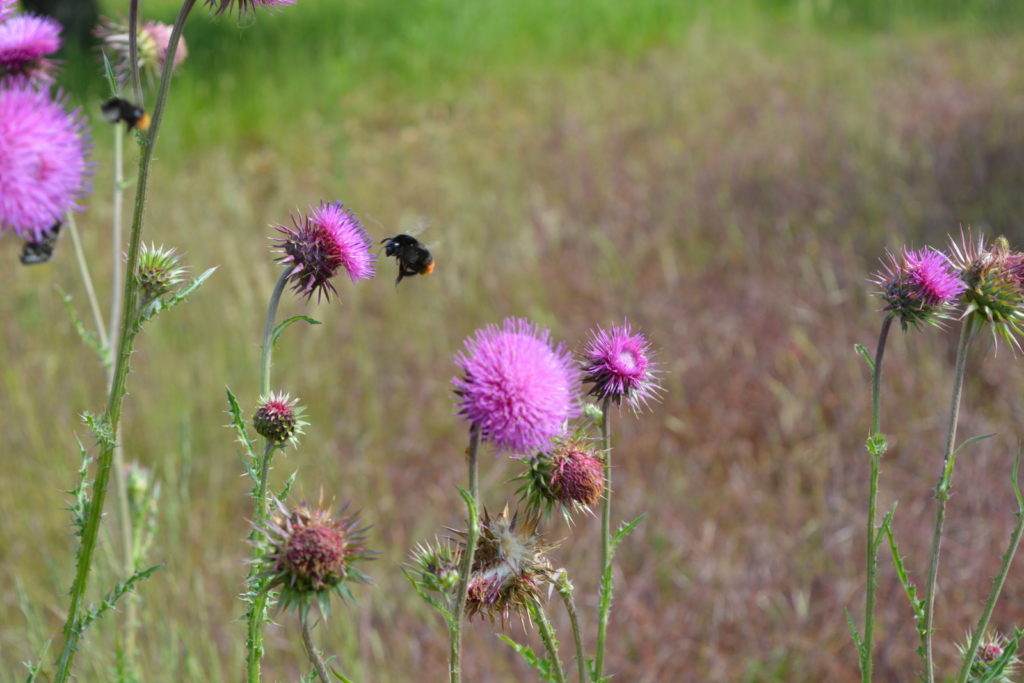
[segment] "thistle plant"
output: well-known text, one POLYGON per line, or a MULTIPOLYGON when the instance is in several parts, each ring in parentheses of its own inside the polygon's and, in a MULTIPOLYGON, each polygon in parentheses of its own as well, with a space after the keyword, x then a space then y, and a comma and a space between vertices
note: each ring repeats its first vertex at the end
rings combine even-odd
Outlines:
POLYGON ((590 394, 600 402, 601 412, 600 424, 604 474, 604 493, 601 521, 601 537, 600 592, 597 641, 593 672, 594 680, 603 679, 605 650, 613 587, 612 562, 616 544, 640 522, 639 518, 619 529, 613 537, 611 531, 612 459, 610 409, 612 403, 619 407, 624 399, 636 414, 658 397, 661 390, 656 365, 652 359, 650 344, 644 335, 634 331, 628 321, 609 330, 598 328, 592 332, 583 355, 584 382, 591 384, 590 394))

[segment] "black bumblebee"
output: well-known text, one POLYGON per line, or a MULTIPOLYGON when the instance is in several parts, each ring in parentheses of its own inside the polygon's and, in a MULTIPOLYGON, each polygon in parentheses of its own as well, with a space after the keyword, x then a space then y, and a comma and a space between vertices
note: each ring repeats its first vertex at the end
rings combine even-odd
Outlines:
POLYGON ((105 119, 110 123, 115 124, 121 121, 126 123, 128 130, 137 128, 141 131, 146 131, 150 123, 150 117, 143 108, 119 97, 115 97, 108 100, 101 105, 101 110, 105 119))
POLYGON ((405 277, 430 274, 434 269, 434 259, 430 252, 423 244, 413 237, 407 234, 400 234, 394 237, 384 239, 381 243, 385 245, 385 254, 389 257, 393 256, 397 259, 399 270, 396 285, 405 277))
POLYGON ((62 225, 58 220, 54 225, 41 233, 37 240, 25 240, 20 257, 20 262, 24 265, 34 265, 48 262, 53 255, 62 225))

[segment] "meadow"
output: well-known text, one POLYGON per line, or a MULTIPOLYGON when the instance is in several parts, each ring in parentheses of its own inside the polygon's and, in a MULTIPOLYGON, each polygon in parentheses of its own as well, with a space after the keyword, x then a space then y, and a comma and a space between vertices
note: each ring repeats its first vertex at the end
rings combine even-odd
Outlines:
MULTIPOLYGON (((375 240, 421 225, 438 262, 435 273, 394 286, 390 260, 369 283, 339 285, 339 300, 317 305, 286 298, 282 315, 307 313, 324 324, 287 334, 275 357, 275 374, 309 409, 303 447, 275 461, 274 488, 299 469, 294 496, 350 501, 370 524, 373 586, 357 589, 358 605, 337 605, 318 638, 361 681, 441 680, 447 655, 443 623, 417 598, 399 569, 413 545, 465 520, 455 488, 464 478, 465 427, 452 414, 452 355, 475 328, 514 315, 529 316, 576 350, 590 327, 630 318, 656 345, 666 394, 650 413, 616 419, 616 519, 648 515, 618 553, 608 667, 618 681, 852 681, 860 678, 842 609, 862 614, 869 375, 853 346, 873 344, 882 318, 868 279, 885 247, 942 245, 965 225, 1024 247, 1024 7, 1015 2, 666 1, 303 0, 295 7, 245 26, 196 11, 186 29, 189 55, 173 85, 150 192, 146 240, 180 249, 195 272, 220 266, 191 302, 154 322, 137 344, 121 436, 126 455, 162 482, 155 558, 166 566, 140 586, 140 652, 146 681, 237 681, 245 657, 242 591, 251 510, 226 407, 224 386, 254 405, 264 306, 278 272, 268 249, 271 227, 321 199, 340 199, 360 215, 375 240)), ((67 239, 50 265, 25 268, 16 263, 20 242, 5 234, 0 429, 5 441, 0 483, 0 681, 24 679, 22 664, 61 628, 73 544, 64 507, 79 464, 76 439, 90 439, 78 416, 105 401, 103 372, 68 320, 57 286, 72 294, 83 319, 88 311, 67 239)), ((936 635, 939 666, 949 670, 995 575, 1016 507, 1008 479, 1023 414, 1021 357, 985 342, 971 354, 961 434, 998 433, 963 456, 949 513, 936 635)), ((913 575, 925 572, 947 391, 956 339, 952 330, 896 336, 890 345, 883 408, 891 446, 883 464, 881 509, 899 500, 894 527, 913 575)), ((78 222, 99 292, 109 291, 110 136, 97 111, 107 91, 94 55, 67 54, 60 82, 93 121, 95 190, 78 222)), ((918 667, 911 611, 883 551, 880 576, 877 680, 911 680, 918 667)), ((552 521, 556 563, 570 567, 588 632, 593 630, 598 560, 597 524, 583 518, 573 530, 552 521)), ((474 621, 465 636, 466 681, 530 680, 529 670, 486 622, 474 621)), ((307 667, 291 628, 267 630, 266 680, 295 680, 307 667)), ((499 510, 517 463, 486 453, 481 464, 485 504, 499 510)), ((1021 623, 1024 569, 1013 569, 992 625, 1006 631, 1021 623)), ((79 681, 110 681, 116 662, 104 647, 84 647, 76 664, 79 681)), ((99 585, 112 583, 118 562, 108 536, 100 549, 99 585)), ((86 644, 116 641, 121 613, 91 628, 86 644)), ((177 2, 143 2, 143 15, 169 21, 177 2)), ((553 617, 568 649, 567 622, 553 617)), ((516 620, 506 631, 528 639, 516 620)))

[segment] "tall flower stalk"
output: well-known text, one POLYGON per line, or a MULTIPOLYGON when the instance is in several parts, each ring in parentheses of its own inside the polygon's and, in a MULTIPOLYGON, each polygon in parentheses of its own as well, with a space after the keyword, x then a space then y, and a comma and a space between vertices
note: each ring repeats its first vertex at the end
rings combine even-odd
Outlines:
MULTIPOLYGON (((84 626, 82 622, 83 606, 112 466, 130 361, 139 323, 137 305, 139 297, 139 286, 135 278, 128 276, 124 292, 116 355, 107 408, 102 418, 102 430, 97 436, 100 446, 92 495, 83 527, 75 577, 71 592, 71 599, 63 632, 64 644, 59 656, 54 680, 60 683, 68 679, 84 626)), ((186 21, 195 4, 195 0, 184 0, 174 25, 168 47, 169 59, 163 71, 148 133, 143 146, 136 186, 136 194, 125 273, 134 274, 140 253, 143 219, 150 167, 167 100, 171 77, 171 64, 186 21)))
POLYGON ((480 428, 474 424, 470 430, 469 445, 467 451, 467 470, 468 488, 463 494, 467 507, 468 524, 459 572, 459 580, 452 602, 449 629, 449 677, 451 683, 458 683, 461 679, 461 639, 467 594, 479 533, 479 492, 478 451, 480 440, 480 428))

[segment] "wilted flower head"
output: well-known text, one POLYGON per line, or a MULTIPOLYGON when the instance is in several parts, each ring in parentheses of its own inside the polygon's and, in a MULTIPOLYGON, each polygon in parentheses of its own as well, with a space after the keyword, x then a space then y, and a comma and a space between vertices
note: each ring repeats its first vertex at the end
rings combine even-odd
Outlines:
MULTIPOLYGON (((1006 636, 993 632, 986 632, 980 642, 967 678, 968 683, 979 683, 983 681, 989 681, 995 683, 1013 683, 1016 673, 1021 660, 1015 655, 1004 656, 1011 642, 1006 636)), ((965 639, 965 643, 957 646, 961 657, 966 657, 970 646, 971 634, 967 633, 965 639)), ((1016 639, 1012 644, 1015 650, 1017 644, 1016 639)))
MULTIPOLYGON (((159 77, 165 64, 172 30, 170 25, 159 22, 149 21, 141 26, 137 34, 137 47, 138 67, 141 76, 151 84, 159 77)), ((112 61, 115 75, 120 85, 124 86, 130 80, 131 66, 128 25, 126 21, 116 21, 105 18, 95 33, 114 54, 112 61)), ((184 37, 182 35, 176 48, 173 67, 176 69, 184 61, 188 53, 184 37)))
POLYGON ((37 80, 48 82, 52 79, 51 73, 53 66, 45 57, 57 51, 61 46, 60 33, 62 28, 59 22, 49 17, 26 14, 20 14, 0 23, 0 75, 25 75, 37 80))
POLYGON ((236 9, 239 16, 252 13, 257 9, 278 9, 293 5, 298 1, 296 0, 205 0, 206 5, 214 8, 214 14, 217 15, 236 9))
POLYGON ((359 220, 339 202, 321 202, 319 207, 312 208, 309 216, 292 216, 294 229, 282 225, 275 228, 286 237, 277 239, 274 245, 283 255, 276 259, 286 265, 294 267, 289 277, 295 292, 311 297, 313 293, 328 299, 336 290, 330 279, 343 267, 352 281, 373 278, 376 256, 370 252, 371 240, 359 220))
POLYGON ((552 346, 549 332, 524 319, 507 318, 500 327, 490 325, 481 329, 465 341, 463 350, 453 358, 463 374, 453 378, 459 415, 479 430, 481 437, 494 443, 499 450, 526 453, 550 448, 551 439, 564 431, 566 421, 579 413, 576 403, 577 375, 571 357, 562 345, 552 346))
POLYGON ((960 270, 960 276, 966 286, 963 295, 964 306, 963 318, 971 317, 979 324, 991 324, 994 338, 998 335, 1003 337, 1012 347, 1020 349, 1019 337, 1024 323, 1024 290, 1022 254, 1011 251, 1005 238, 998 238, 988 245, 980 234, 974 241, 969 231, 961 234, 960 244, 951 239, 952 260, 960 270))
POLYGON ((347 583, 351 581, 367 583, 369 578, 353 565, 356 561, 369 560, 374 553, 364 548, 366 527, 361 528, 357 515, 333 515, 328 509, 313 509, 303 503, 289 510, 281 501, 277 500, 275 514, 261 528, 272 548, 264 559, 270 566, 258 576, 269 579, 265 589, 280 591, 279 607, 285 609, 296 607, 304 619, 313 603, 318 603, 323 613, 328 613, 330 594, 336 593, 346 600, 354 600, 347 583))
POLYGON ((253 423, 257 433, 272 442, 281 444, 288 440, 297 445, 297 437, 303 433, 303 427, 308 424, 303 420, 304 408, 298 405, 298 399, 291 399, 288 394, 272 393, 265 397, 261 397, 258 407, 253 416, 253 423))
POLYGON ((946 255, 934 249, 926 247, 920 250, 901 249, 898 254, 887 253, 882 269, 871 279, 879 288, 879 294, 886 303, 885 311, 899 319, 904 330, 921 323, 938 324, 947 317, 949 309, 966 287, 946 255))
POLYGON ((462 550, 449 539, 436 539, 433 544, 419 544, 413 551, 407 576, 420 590, 429 593, 436 593, 446 596, 453 595, 458 584, 460 563, 462 559, 462 550))
POLYGON ((524 482, 518 492, 530 510, 536 510, 549 514, 556 506, 560 508, 566 520, 570 521, 570 511, 577 509, 585 509, 597 503, 604 493, 604 461, 581 437, 560 439, 555 449, 548 453, 540 453, 528 463, 528 471, 516 479, 524 482))
POLYGON ((592 331, 590 339, 585 349, 583 363, 584 381, 593 384, 589 393, 601 399, 609 398, 618 406, 624 397, 636 413, 651 400, 657 400, 661 388, 658 382, 655 363, 651 360, 652 352, 649 342, 642 333, 634 332, 628 322, 624 321, 622 325, 606 330, 600 327, 592 331))
POLYGON ((156 247, 154 243, 141 248, 135 277, 138 282, 146 301, 157 298, 168 292, 182 281, 187 269, 180 266, 180 258, 173 248, 156 247))
POLYGON ((482 615, 490 619, 506 619, 511 611, 524 615, 530 604, 539 602, 541 597, 540 586, 551 577, 552 567, 542 554, 556 545, 545 542, 538 531, 540 517, 536 514, 527 514, 522 517, 517 513, 510 515, 507 506, 498 516, 492 517, 485 511, 480 523, 480 534, 473 559, 473 564, 468 585, 466 612, 468 616, 482 615))
POLYGON ((11 230, 27 240, 39 240, 45 231, 61 220, 68 211, 80 208, 77 202, 89 189, 86 177, 90 168, 85 156, 91 148, 80 111, 66 112, 62 96, 55 97, 33 85, 26 78, 10 78, 0 83, 0 231, 11 230))

